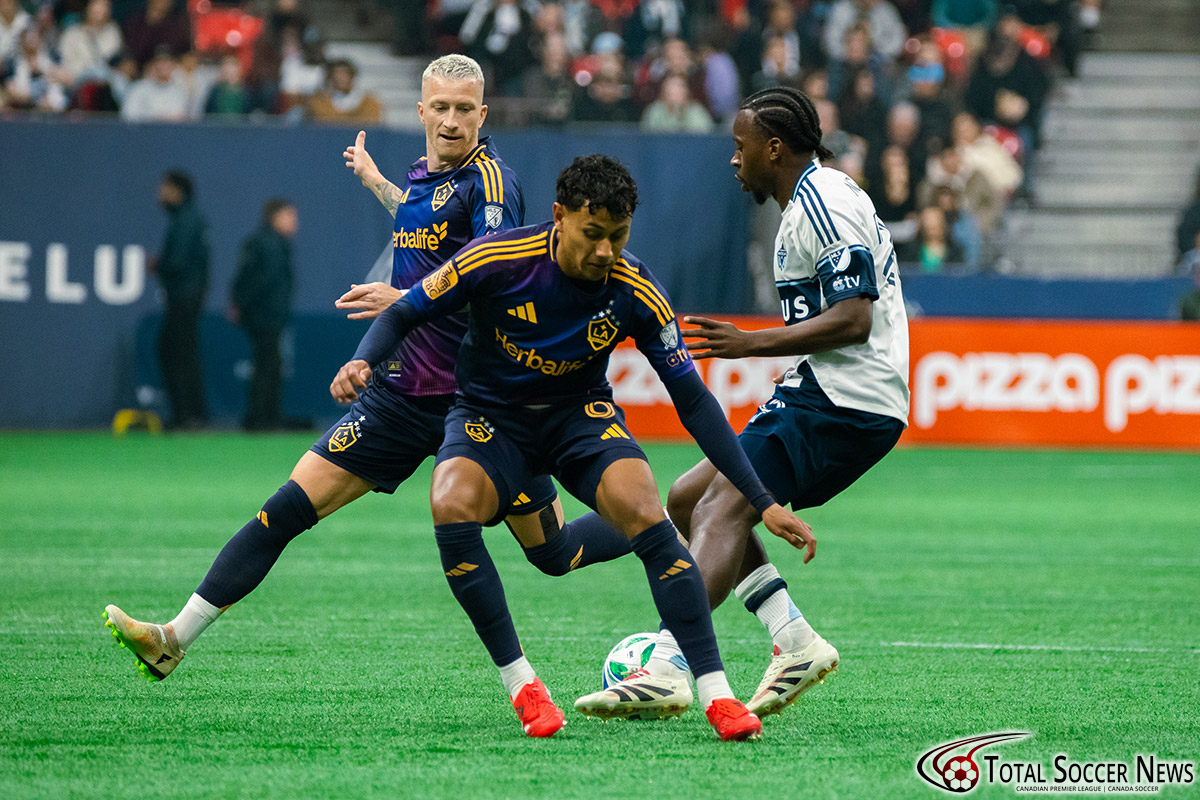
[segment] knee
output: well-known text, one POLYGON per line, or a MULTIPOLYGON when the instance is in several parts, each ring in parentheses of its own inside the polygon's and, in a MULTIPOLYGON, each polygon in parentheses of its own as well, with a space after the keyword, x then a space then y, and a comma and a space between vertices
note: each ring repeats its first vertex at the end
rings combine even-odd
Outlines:
POLYGON ((453 491, 438 491, 431 491, 431 509, 434 525, 444 525, 469 522, 484 522, 475 510, 472 503, 460 494, 453 491))

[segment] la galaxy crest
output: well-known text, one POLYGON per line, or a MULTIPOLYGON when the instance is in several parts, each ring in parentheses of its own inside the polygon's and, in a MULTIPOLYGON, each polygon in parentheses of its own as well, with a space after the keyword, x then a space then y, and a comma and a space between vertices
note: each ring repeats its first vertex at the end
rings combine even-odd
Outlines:
POLYGON ((439 210, 449 199, 455 190, 455 186, 450 180, 436 188, 432 196, 431 205, 431 209, 435 211, 439 210))
POLYGON ((607 309, 589 322, 587 332, 588 341, 593 350, 600 351, 613 343, 619 331, 618 327, 607 309))
POLYGON ((333 453, 342 452, 354 445, 360 439, 362 416, 358 419, 338 426, 330 436, 328 444, 328 450, 333 453))
POLYGON ((465 430, 469 437, 476 442, 480 443, 484 443, 490 440, 494 434, 494 427, 485 418, 481 417, 475 422, 469 422, 465 423, 465 430))

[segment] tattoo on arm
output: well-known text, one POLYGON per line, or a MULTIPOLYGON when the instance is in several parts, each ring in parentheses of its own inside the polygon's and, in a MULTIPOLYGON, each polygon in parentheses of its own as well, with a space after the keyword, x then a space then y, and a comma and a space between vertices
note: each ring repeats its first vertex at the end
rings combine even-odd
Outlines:
POLYGON ((402 193, 400 189, 389 181, 384 180, 371 187, 373 191, 390 214, 394 217, 402 200, 402 193))

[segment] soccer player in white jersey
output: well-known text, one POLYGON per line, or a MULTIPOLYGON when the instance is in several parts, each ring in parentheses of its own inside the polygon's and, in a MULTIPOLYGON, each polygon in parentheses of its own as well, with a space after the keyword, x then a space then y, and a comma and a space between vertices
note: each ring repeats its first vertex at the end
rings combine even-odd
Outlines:
MULTIPOLYGON (((739 438, 758 475, 779 503, 797 509, 821 505, 849 486, 892 449, 906 426, 909 399, 907 323, 891 238, 865 193, 844 173, 820 164, 833 155, 821 145, 821 128, 811 101, 801 92, 783 87, 761 91, 745 99, 735 120, 732 164, 743 187, 761 204, 772 198, 784 211, 774 250, 774 273, 783 308, 783 327, 744 332, 731 324, 700 317, 684 318, 698 328, 683 331, 694 358, 735 358, 793 355, 796 359, 771 398, 748 423, 739 438)), ((838 651, 812 629, 791 598, 753 529, 757 513, 706 459, 680 478, 671 489, 667 508, 701 570, 714 609, 732 591, 767 628, 775 644, 771 662, 748 707, 760 716, 779 712, 838 666, 838 651)), ((670 636, 661 636, 646 671, 661 680, 677 679, 681 670, 670 636)), ((815 539, 808 539, 805 564, 815 555, 815 539)), ((604 704, 597 692, 588 702, 604 704)))

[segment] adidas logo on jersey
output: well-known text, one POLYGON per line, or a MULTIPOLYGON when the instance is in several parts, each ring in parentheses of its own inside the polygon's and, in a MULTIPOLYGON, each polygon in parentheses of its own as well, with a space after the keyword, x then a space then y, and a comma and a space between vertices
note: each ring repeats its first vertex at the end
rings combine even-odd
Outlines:
POLYGON ((506 313, 535 324, 537 323, 537 318, 533 302, 531 301, 522 306, 508 309, 506 313))

